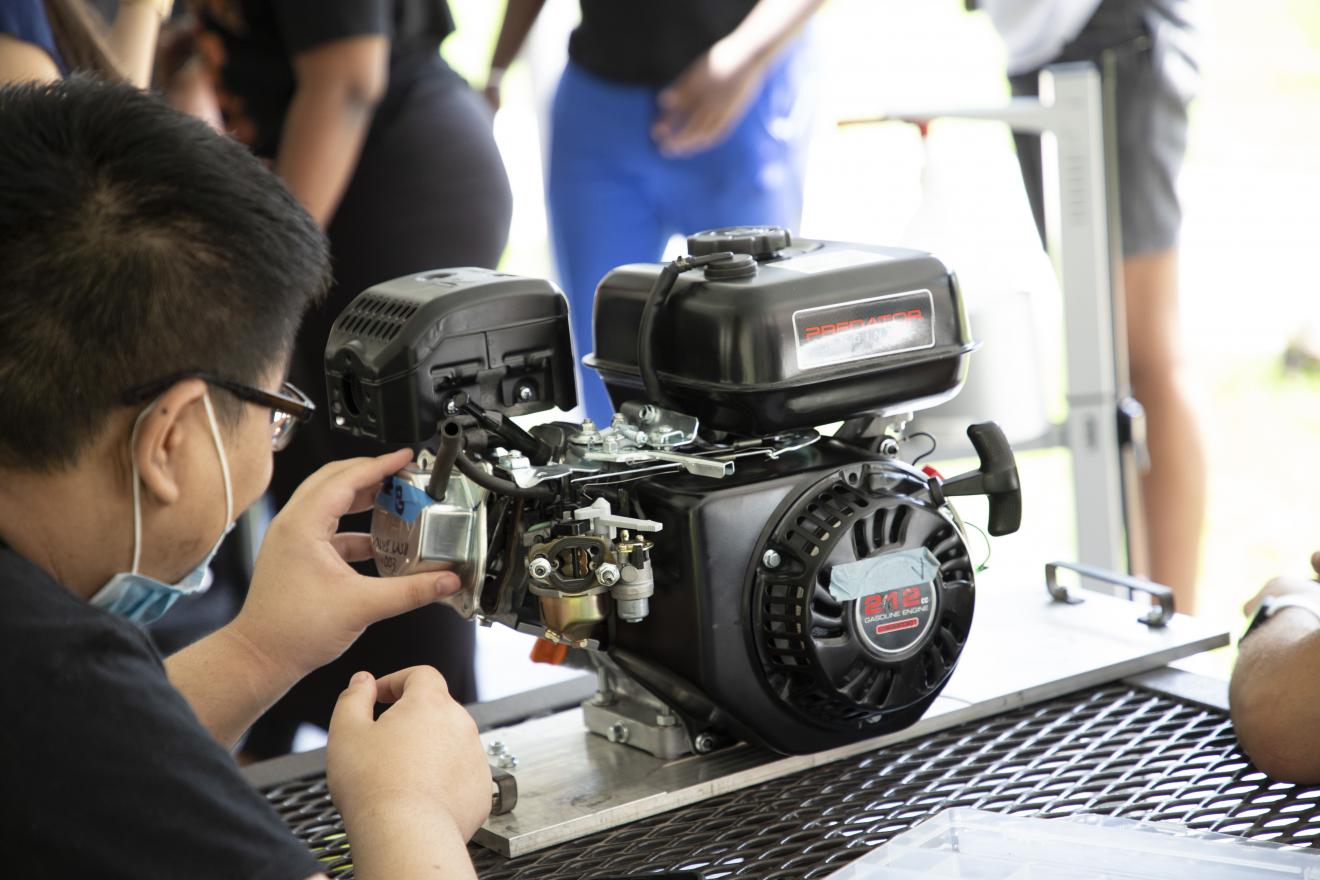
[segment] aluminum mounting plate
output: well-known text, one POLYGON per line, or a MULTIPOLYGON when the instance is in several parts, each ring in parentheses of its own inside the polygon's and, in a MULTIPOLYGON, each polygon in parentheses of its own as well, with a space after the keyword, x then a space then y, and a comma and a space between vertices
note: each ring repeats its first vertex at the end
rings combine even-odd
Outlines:
POLYGON ((1151 628, 1139 622, 1140 606, 1105 594, 1086 592, 1084 603, 1073 605, 1052 601, 1041 583, 978 588, 976 617, 969 640, 949 685, 917 724, 897 733, 814 754, 784 757, 743 743, 711 754, 665 761, 587 732, 579 709, 484 733, 484 743, 501 742, 517 759, 518 805, 512 813, 490 818, 473 840, 504 856, 515 857, 882 746, 920 738, 958 724, 1162 667, 1176 659, 1228 644, 1228 633, 1194 618, 1177 614, 1165 628, 1151 628))

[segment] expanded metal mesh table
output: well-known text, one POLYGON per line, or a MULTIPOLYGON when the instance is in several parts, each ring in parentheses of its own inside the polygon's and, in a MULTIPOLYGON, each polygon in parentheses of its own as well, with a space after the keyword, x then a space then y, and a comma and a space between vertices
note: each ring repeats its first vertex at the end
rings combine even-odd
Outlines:
MULTIPOLYGON (((1310 846, 1320 832, 1320 789, 1270 781, 1241 755, 1226 711, 1126 682, 1084 691, 798 773, 513 860, 474 846, 471 854, 482 880, 579 878, 689 870, 708 878, 819 878, 940 810, 959 806, 1049 818, 1080 812, 1183 823, 1195 829, 1230 833, 1297 846, 1310 846)), ((279 813, 323 861, 331 878, 352 878, 351 853, 339 817, 328 797, 323 774, 317 773, 262 788, 279 813)))

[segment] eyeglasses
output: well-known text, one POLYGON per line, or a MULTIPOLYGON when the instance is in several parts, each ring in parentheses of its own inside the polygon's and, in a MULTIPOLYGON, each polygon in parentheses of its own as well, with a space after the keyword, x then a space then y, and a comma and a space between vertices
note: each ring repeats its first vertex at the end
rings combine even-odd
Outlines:
POLYGON ((289 382, 284 382, 277 393, 256 388, 203 371, 185 371, 129 389, 122 396, 123 402, 128 405, 141 403, 154 398, 179 381, 191 378, 201 379, 208 384, 225 390, 242 400, 271 409, 271 432, 272 446, 275 451, 283 450, 290 441, 297 425, 310 420, 316 409, 314 402, 302 391, 289 382))

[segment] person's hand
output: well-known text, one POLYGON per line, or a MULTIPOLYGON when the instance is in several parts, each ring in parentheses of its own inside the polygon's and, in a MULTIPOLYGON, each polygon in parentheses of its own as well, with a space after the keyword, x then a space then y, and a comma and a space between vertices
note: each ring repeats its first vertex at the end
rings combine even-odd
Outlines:
POLYGON ((259 554, 246 601, 231 627, 271 662, 296 679, 342 655, 369 624, 428 604, 459 590, 459 578, 451 572, 434 572, 387 578, 366 577, 348 564, 372 558, 369 534, 337 532, 340 517, 370 509, 384 479, 408 464, 412 453, 405 449, 388 455, 334 462, 314 472, 298 489, 270 525, 259 554))
POLYGON ((722 142, 742 119, 763 81, 764 66, 752 59, 733 42, 726 39, 715 44, 704 54, 689 65, 657 98, 660 113, 652 128, 652 137, 664 154, 673 156, 690 155, 713 147, 722 142))
POLYGON ((399 813, 430 815, 439 810, 451 819, 465 841, 473 835, 489 815, 492 799, 491 772, 472 717, 449 695, 444 678, 431 667, 417 666, 376 679, 364 671, 355 674, 339 698, 331 718, 326 759, 327 782, 335 804, 349 825, 367 816, 386 816, 399 813), (373 709, 377 702, 391 704, 376 720, 373 709))
MULTIPOLYGON (((1250 617, 1254 616, 1260 605, 1266 597, 1308 592, 1320 591, 1320 584, 1315 580, 1309 580, 1294 576, 1281 576, 1271 580, 1250 600, 1243 607, 1244 616, 1250 617)), ((1311 565, 1314 572, 1320 576, 1320 550, 1311 555, 1311 565)))

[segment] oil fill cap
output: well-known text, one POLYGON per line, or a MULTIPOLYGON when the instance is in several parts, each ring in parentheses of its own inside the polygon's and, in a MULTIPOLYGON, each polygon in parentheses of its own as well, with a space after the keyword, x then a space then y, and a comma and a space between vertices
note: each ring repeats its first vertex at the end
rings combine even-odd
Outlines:
POLYGON ((759 260, 772 257, 792 243, 791 235, 786 228, 773 226, 738 226, 702 231, 689 236, 687 240, 688 253, 694 257, 722 251, 730 251, 736 254, 747 254, 759 260))
POLYGON ((731 257, 708 264, 704 268, 705 278, 710 281, 724 281, 754 277, 757 273, 757 261, 751 256, 744 253, 736 253, 731 257))

